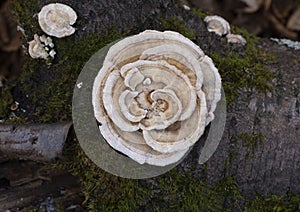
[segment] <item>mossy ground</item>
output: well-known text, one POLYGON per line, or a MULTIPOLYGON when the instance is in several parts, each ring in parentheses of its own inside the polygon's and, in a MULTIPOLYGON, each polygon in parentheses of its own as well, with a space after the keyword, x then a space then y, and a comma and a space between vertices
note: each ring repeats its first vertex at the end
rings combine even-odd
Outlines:
MULTIPOLYGON (((188 174, 180 172, 177 168, 162 176, 156 177, 149 181, 145 180, 138 180, 126 179, 114 176, 105 172, 91 162, 85 155, 77 143, 72 142, 66 149, 65 156, 68 158, 67 162, 57 164, 58 167, 66 169, 78 177, 82 185, 83 192, 86 197, 85 204, 90 211, 143 211, 149 209, 152 211, 211 211, 222 211, 225 196, 223 194, 222 185, 215 188, 210 188, 201 181, 194 178, 188 174), (76 154, 73 153, 75 149, 76 154)), ((230 198, 229 190, 226 189, 226 195, 230 198)), ((227 185, 225 188, 234 187, 230 185, 227 185)))
POLYGON ((8 113, 10 105, 13 103, 13 98, 10 91, 9 92, 9 88, 3 88, 1 89, 0 90, 0 120, 4 119, 3 118, 8 116, 10 114, 8 113))
POLYGON ((194 40, 196 35, 196 32, 193 30, 188 28, 184 25, 184 21, 182 20, 180 20, 174 16, 175 17, 173 17, 166 19, 161 19, 161 29, 164 30, 168 30, 180 32, 183 35, 191 40, 194 40))
MULTIPOLYGON (((229 177, 220 182, 217 186, 211 187, 190 175, 182 172, 176 168, 164 175, 150 180, 137 180, 123 179, 106 173, 89 160, 79 146, 74 135, 69 137, 69 143, 65 150, 65 160, 55 165, 67 170, 78 177, 82 187, 82 191, 86 198, 84 203, 90 211, 133 211, 150 209, 156 211, 231 211, 238 208, 248 211, 271 211, 300 210, 299 196, 293 195, 279 197, 273 196, 267 198, 258 196, 254 200, 246 202, 243 209, 240 204, 243 198, 236 184, 234 177, 229 177)), ((23 72, 14 89, 13 96, 8 93, 0 100, 0 114, 8 115, 10 111, 8 107, 14 99, 18 98, 21 107, 25 107, 27 112, 18 114, 23 122, 35 122, 44 123, 71 120, 71 101, 73 89, 78 75, 85 63, 91 55, 106 44, 123 36, 111 30, 106 34, 91 34, 81 37, 74 36, 61 39, 54 39, 55 48, 58 53, 57 58, 51 61, 52 65, 48 65, 44 60, 32 60, 27 54, 24 59, 23 72)), ((252 88, 265 93, 271 89, 269 82, 273 75, 265 67, 271 56, 255 46, 257 38, 244 31, 234 28, 234 33, 240 33, 247 38, 247 45, 244 55, 240 57, 237 52, 225 55, 213 53, 211 55, 222 75, 227 101, 231 104, 242 88, 252 88)), ((32 16, 37 11, 35 0, 21 1, 14 0, 15 14, 21 25, 26 30, 27 38, 24 39, 24 43, 32 39, 34 33, 41 33, 36 20, 32 16)), ((195 32, 183 25, 183 21, 172 18, 161 21, 161 28, 175 30, 192 39, 195 37, 195 32)), ((201 12, 201 16, 206 15, 201 12)))
MULTIPOLYGON (((57 53, 55 59, 46 61, 41 59, 31 59, 26 51, 24 58, 21 75, 16 83, 17 86, 11 89, 14 99, 21 103, 19 110, 15 112, 18 117, 18 122, 27 122, 50 123, 69 120, 71 119, 72 97, 73 89, 78 76, 84 65, 93 54, 105 45, 124 36, 115 32, 114 30, 110 30, 107 34, 90 34, 80 37, 71 36, 62 39, 52 38, 55 45, 54 49, 57 53), (25 109, 26 112, 22 112, 21 109, 25 109)), ((45 34, 39 29, 37 18, 32 16, 39 11, 36 5, 35 1, 13 1, 14 14, 19 23, 25 30, 26 36, 23 37, 23 42, 27 48, 27 42, 33 39, 33 35, 36 33, 39 35, 45 34)), ((12 98, 1 99, 3 103, 0 106, 0 116, 5 113, 8 117, 9 111, 7 105, 11 103, 12 98)), ((7 123, 15 121, 7 120, 7 123)))

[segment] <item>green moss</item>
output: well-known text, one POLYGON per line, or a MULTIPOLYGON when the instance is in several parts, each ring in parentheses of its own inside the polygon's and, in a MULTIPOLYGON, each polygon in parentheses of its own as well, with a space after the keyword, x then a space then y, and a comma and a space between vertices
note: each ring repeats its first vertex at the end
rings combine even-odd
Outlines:
MULTIPOLYGON (((63 40, 61 39, 55 39, 54 41, 57 49, 59 61, 56 63, 54 63, 51 70, 55 76, 43 93, 47 106, 46 111, 43 106, 43 112, 42 121, 44 122, 66 120, 71 120, 71 105, 73 89, 79 74, 84 65, 93 54, 94 53, 108 43, 120 38, 121 35, 114 32, 116 31, 112 31, 106 35, 94 34, 90 34, 81 38, 77 38, 71 37, 63 40), (51 114, 51 117, 47 116, 47 114, 51 114), (52 120, 54 116, 56 120, 52 120)), ((42 114, 38 114, 39 117, 42 114)))
POLYGON ((13 102, 13 98, 9 89, 10 88, 4 87, 6 88, 0 88, 0 119, 8 116, 10 111, 9 107, 12 103, 13 102))
POLYGON ((229 166, 234 158, 237 156, 238 150, 236 147, 235 148, 231 148, 229 152, 228 156, 225 162, 225 166, 229 166))
POLYGON ((174 16, 175 17, 173 17, 166 19, 161 19, 161 30, 169 30, 176 31, 180 33, 186 37, 192 40, 194 40, 196 35, 195 30, 193 30, 185 26, 183 20, 181 20, 174 16))
POLYGON ((245 37, 247 41, 246 49, 243 55, 233 51, 224 55, 213 53, 210 55, 212 58, 221 75, 227 103, 229 104, 233 103, 235 99, 243 88, 254 90, 254 89, 260 92, 265 93, 269 91, 272 92, 272 86, 270 83, 274 75, 268 70, 267 65, 275 62, 274 56, 266 52, 262 49, 256 46, 256 42, 258 42, 258 38, 250 34, 244 30, 239 29, 233 26, 232 28, 233 33, 238 33, 245 37))
POLYGON ((30 114, 30 120, 35 122, 44 123, 63 121, 71 119, 72 95, 77 78, 84 65, 93 54, 94 53, 108 43, 120 38, 122 35, 117 34, 113 29, 109 34, 90 34, 80 38, 72 37, 61 39, 53 39, 55 44, 55 49, 57 53, 56 59, 53 60, 51 65, 47 65, 45 60, 37 59, 33 59, 26 55, 22 69, 22 73, 17 84, 25 95, 29 95, 28 99, 32 108, 35 108, 30 114))
POLYGON ((140 211, 150 208, 156 211, 202 211, 206 210, 211 211, 222 210, 224 196, 220 195, 216 190, 210 188, 201 181, 187 174, 181 173, 178 169, 174 169, 166 174, 152 179, 152 183, 145 180, 139 180, 123 179, 104 172, 90 161, 85 155, 79 146, 74 142, 66 149, 65 156, 69 159, 65 162, 61 162, 56 166, 66 169, 79 178, 82 186, 82 190, 86 197, 85 204, 89 211, 140 211))
MULTIPOLYGON (((105 45, 124 36, 118 33, 114 30, 108 30, 107 34, 98 34, 94 33, 79 37, 75 35, 61 39, 53 38, 54 48, 57 53, 54 60, 31 59, 28 55, 24 55, 24 61, 21 75, 18 80, 17 85, 21 91, 23 96, 21 101, 26 103, 29 107, 28 112, 21 117, 24 122, 34 122, 45 123, 62 121, 71 119, 72 92, 78 76, 84 65, 93 54, 105 45), (50 61, 52 65, 47 65, 50 61), (28 98, 24 97, 28 94, 28 98)), ((38 24, 37 17, 33 15, 38 13, 41 8, 38 8, 35 0, 20 1, 12 0, 14 14, 20 25, 25 31, 26 35, 23 42, 26 45, 28 41, 33 39, 33 35, 36 33, 40 35, 44 34, 41 30, 38 24)))
POLYGON ((255 150, 258 147, 256 146, 261 146, 263 142, 264 138, 264 136, 260 133, 249 134, 245 133, 240 133, 236 135, 236 139, 239 140, 241 140, 242 144, 242 146, 248 149, 248 151, 246 155, 246 158, 254 154, 255 150))
POLYGON ((230 177, 225 177, 219 182, 218 183, 215 188, 217 192, 222 194, 224 197, 223 206, 223 210, 226 211, 241 211, 243 206, 241 204, 244 198, 243 197, 238 188, 238 186, 236 182, 236 179, 232 176, 228 176, 230 177))
POLYGON ((42 33, 41 29, 39 27, 37 18, 37 14, 40 10, 37 6, 37 2, 34 0, 29 0, 23 1, 17 0, 13 0, 12 2, 13 10, 15 18, 18 22, 19 25, 24 29, 26 34, 29 38, 30 40, 34 33, 40 34, 42 33))
POLYGON ((205 12, 202 11, 197 8, 193 8, 192 11, 192 13, 197 15, 203 19, 207 16, 210 15, 211 15, 211 13, 205 12))
POLYGON ((250 201, 246 202, 245 207, 245 212, 258 212, 262 211, 271 212, 289 212, 300 211, 300 194, 291 194, 289 191, 286 195, 276 196, 277 195, 272 195, 269 197, 264 197, 260 195, 257 194, 255 199, 250 201))
MULTIPOLYGON (((271 80, 273 77, 272 73, 268 70, 267 65, 277 62, 275 58, 272 54, 266 52, 261 48, 258 47, 259 38, 242 29, 232 26, 231 25, 232 33, 241 34, 247 41, 245 52, 238 52, 235 48, 231 48, 227 54, 222 54, 214 53, 210 54, 221 75, 223 85, 226 95, 226 100, 228 104, 232 104, 243 88, 251 89, 260 92, 265 93, 272 90, 271 80)), ((176 17, 174 17, 167 19, 162 19, 161 24, 162 30, 173 30, 179 32, 194 41, 196 34, 195 30, 190 29, 184 25, 184 22, 176 17)), ((199 11, 198 9, 193 9, 192 12, 202 18, 210 14, 199 11)))
MULTIPOLYGON (((270 83, 273 77, 272 73, 268 70, 267 65, 272 64, 276 62, 276 58, 271 54, 266 52, 261 48, 257 46, 258 41, 259 43, 259 38, 245 30, 231 25, 231 32, 234 34, 239 34, 243 36, 247 41, 246 48, 244 52, 239 52, 234 48, 230 49, 226 54, 211 53, 210 56, 213 60, 221 75, 223 87, 225 91, 227 104, 232 104, 243 88, 251 89, 255 89, 259 92, 265 93, 272 90, 272 86, 270 83)), ((193 9, 193 13, 199 16, 203 19, 206 16, 211 14, 202 12, 198 9, 193 9)))
POLYGON ((274 196, 264 197, 257 195, 254 200, 245 201, 233 176, 224 177, 216 186, 209 186, 201 180, 197 179, 190 174, 183 173, 177 168, 161 176, 148 180, 136 180, 120 178, 107 173, 102 170, 90 161, 79 146, 77 141, 69 138, 64 154, 65 158, 64 162, 60 161, 56 166, 69 171, 79 179, 85 197, 84 206, 90 211, 144 211, 150 208, 154 211, 244 211, 274 211, 268 209, 281 208, 286 209, 299 207, 300 195, 294 195, 290 194, 288 198, 274 196))

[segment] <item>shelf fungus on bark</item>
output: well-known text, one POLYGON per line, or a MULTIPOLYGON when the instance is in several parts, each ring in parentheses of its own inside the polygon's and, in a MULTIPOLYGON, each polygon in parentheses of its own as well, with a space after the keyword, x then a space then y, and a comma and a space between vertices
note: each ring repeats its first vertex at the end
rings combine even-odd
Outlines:
POLYGON ((239 44, 244 46, 245 44, 246 46, 246 40, 243 36, 236 34, 227 34, 226 36, 228 44, 229 43, 234 43, 239 44))
POLYGON ((228 22, 223 18, 219 16, 214 15, 212 16, 206 16, 204 20, 204 21, 207 25, 207 28, 209 32, 213 32, 220 36, 228 34, 230 34, 230 26, 228 22))
POLYGON ((38 16, 39 25, 44 32, 51 36, 54 36, 60 38, 67 36, 69 36, 75 32, 75 28, 70 25, 72 25, 76 22, 77 16, 76 12, 70 7, 70 6, 59 3, 52 3, 43 7, 39 13, 38 16))
POLYGON ((193 144, 197 142, 203 133, 205 128, 214 118, 214 113, 217 103, 221 97, 221 78, 211 59, 194 43, 177 32, 168 31, 162 32, 151 30, 147 30, 139 34, 125 38, 112 46, 106 55, 103 65, 94 81, 93 90, 93 104, 95 117, 100 124, 99 129, 109 145, 141 164, 146 163, 158 166, 165 166, 179 161, 193 144))

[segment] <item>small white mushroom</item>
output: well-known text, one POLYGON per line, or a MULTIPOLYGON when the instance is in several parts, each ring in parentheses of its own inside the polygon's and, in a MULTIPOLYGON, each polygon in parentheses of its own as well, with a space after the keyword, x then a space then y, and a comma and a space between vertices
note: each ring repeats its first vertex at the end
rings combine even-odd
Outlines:
POLYGON ((246 44, 246 40, 243 36, 236 34, 228 34, 227 36, 226 34, 227 42, 230 43, 235 43, 239 44, 244 45, 246 44))
POLYGON ((53 48, 54 47, 54 43, 52 42, 50 42, 49 45, 50 48, 53 48))
POLYGON ((107 53, 102 67, 94 81, 92 96, 95 117, 101 124, 99 128, 103 136, 111 147, 125 154, 139 163, 146 163, 158 166, 165 166, 179 161, 193 144, 197 142, 203 133, 206 125, 213 120, 215 108, 221 96, 221 78, 211 59, 205 55, 200 48, 191 41, 178 33, 169 31, 163 32, 147 30, 137 35, 125 38, 112 46, 107 53))
POLYGON ((183 7, 185 10, 189 11, 190 9, 190 7, 184 4, 183 7))
POLYGON ((230 26, 228 22, 223 18, 219 16, 213 15, 215 16, 206 16, 204 20, 205 23, 206 21, 208 31, 211 32, 213 32, 220 36, 225 35, 230 33, 230 26))
POLYGON ((50 57, 54 58, 54 57, 56 54, 56 52, 52 49, 49 53, 50 57))
POLYGON ((59 3, 52 3, 47 5, 42 8, 38 15, 38 18, 39 24, 42 30, 49 35, 54 36, 60 38, 71 35, 75 32, 75 28, 74 28, 70 25, 72 25, 76 22, 77 16, 76 12, 70 7, 70 6, 59 3))
POLYGON ((54 48, 49 45, 52 44, 53 44, 52 39, 49 37, 47 37, 44 43, 46 44, 44 45, 47 45, 52 48, 54 48))
POLYGON ((45 35, 41 35, 43 36, 39 36, 40 41, 44 43, 45 43, 47 39, 45 35))
POLYGON ((29 43, 28 52, 29 50, 29 55, 33 58, 40 58, 47 59, 47 58, 49 55, 44 48, 41 42, 40 38, 36 33, 34 36, 34 40, 30 41, 29 43))

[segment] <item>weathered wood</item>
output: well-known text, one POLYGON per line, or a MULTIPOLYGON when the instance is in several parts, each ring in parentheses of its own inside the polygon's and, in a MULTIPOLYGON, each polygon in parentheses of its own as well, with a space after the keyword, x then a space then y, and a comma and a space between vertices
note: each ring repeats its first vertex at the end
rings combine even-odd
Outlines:
POLYGON ((17 210, 27 211, 30 209, 34 209, 40 211, 52 211, 46 209, 51 207, 56 208, 60 205, 65 208, 74 205, 74 206, 82 202, 83 200, 79 185, 75 177, 61 170, 51 169, 49 166, 28 161, 10 161, 12 162, 0 163, 0 211, 13 210, 13 211, 17 210))
POLYGON ((273 64, 268 67, 274 75, 273 83, 274 91, 266 95, 258 94, 255 92, 243 92, 232 110, 227 112, 227 123, 224 135, 220 145, 214 155, 207 164, 207 180, 210 182, 215 182, 225 175, 230 176, 236 176, 239 187, 248 195, 254 190, 262 194, 266 194, 271 193, 279 195, 289 191, 296 193, 300 193, 300 71, 300 66, 299 61, 300 51, 296 51, 283 46, 279 46, 266 39, 261 44, 264 49, 276 55, 277 63, 273 64), (264 135, 262 145, 256 143, 252 154, 251 149, 246 147, 241 140, 235 141, 236 136, 241 133, 258 134, 264 135), (226 166, 224 160, 235 151, 230 165, 226 166))
POLYGON ((0 162, 9 159, 22 159, 38 161, 48 161, 52 160, 61 156, 64 144, 72 122, 65 122, 67 123, 49 124, 21 125, 0 125, 0 162))

